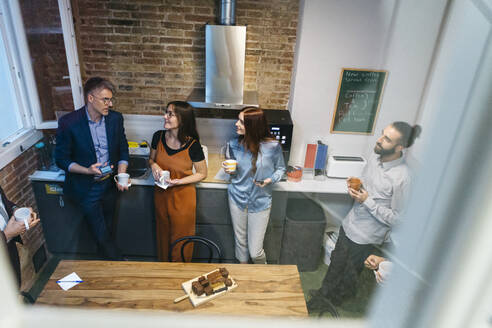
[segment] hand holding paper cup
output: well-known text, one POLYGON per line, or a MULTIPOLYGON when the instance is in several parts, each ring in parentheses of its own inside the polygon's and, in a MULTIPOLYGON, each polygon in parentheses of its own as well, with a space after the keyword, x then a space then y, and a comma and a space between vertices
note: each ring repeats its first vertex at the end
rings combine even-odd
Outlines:
POLYGON ((130 187, 131 185, 131 183, 129 183, 129 174, 125 173, 120 173, 114 177, 115 182, 116 182, 123 187, 130 187))
POLYGON ((22 207, 15 210, 14 215, 16 221, 20 222, 24 222, 27 231, 28 229, 29 231, 29 220, 31 216, 31 209, 30 209, 26 207, 22 207))
POLYGON ((237 161, 232 159, 228 159, 228 160, 223 161, 222 166, 228 174, 229 173, 235 173, 237 166, 237 161))

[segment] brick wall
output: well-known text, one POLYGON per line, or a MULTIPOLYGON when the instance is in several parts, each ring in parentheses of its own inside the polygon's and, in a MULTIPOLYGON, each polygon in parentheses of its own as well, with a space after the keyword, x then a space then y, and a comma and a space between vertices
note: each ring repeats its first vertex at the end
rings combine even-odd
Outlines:
MULTIPOLYGON (((37 210, 34 194, 28 176, 34 172, 38 165, 38 157, 34 147, 31 147, 6 166, 0 170, 0 185, 10 200, 19 206, 26 207, 32 207, 35 212, 37 210)), ((22 279, 21 290, 29 290, 40 274, 35 272, 32 257, 40 247, 45 247, 45 242, 41 224, 38 224, 35 228, 31 229, 22 235, 23 244, 17 244, 21 263, 22 279)))
MULTIPOLYGON (((115 83, 118 91, 117 109, 124 113, 149 114, 159 114, 167 102, 174 100, 185 100, 194 87, 204 87, 205 71, 204 27, 207 22, 215 23, 217 9, 215 0, 130 0, 126 1, 92 0, 73 0, 73 7, 83 79, 97 75, 107 77, 115 83)), ((289 98, 299 6, 298 0, 276 0, 266 1, 238 0, 236 6, 236 25, 247 25, 246 61, 245 66, 245 90, 258 90, 260 105, 265 108, 285 109, 289 98)))

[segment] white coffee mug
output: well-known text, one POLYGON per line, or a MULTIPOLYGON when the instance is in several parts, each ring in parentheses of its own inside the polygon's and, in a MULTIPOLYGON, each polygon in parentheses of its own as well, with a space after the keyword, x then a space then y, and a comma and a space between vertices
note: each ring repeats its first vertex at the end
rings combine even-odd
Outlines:
POLYGON ((122 186, 125 187, 130 187, 132 183, 128 184, 129 178, 129 174, 125 173, 120 173, 114 177, 115 182, 116 182, 122 186))
POLYGON ((388 276, 389 276, 393 269, 393 263, 389 261, 383 261, 379 263, 378 270, 382 276, 386 278, 388 276))
POLYGON ((379 263, 378 270, 374 271, 375 275, 376 275, 376 279, 378 283, 382 283, 387 280, 391 273, 393 269, 393 263, 389 261, 383 261, 379 263), (380 278, 376 273, 375 272, 379 273, 380 278))
POLYGON ((170 172, 166 170, 164 170, 163 172, 162 170, 159 181, 162 185, 166 185, 168 183, 165 181, 170 179, 170 172))
POLYGON ((31 211, 29 208, 23 207, 15 210, 14 214, 15 220, 21 222, 23 221, 27 230, 29 230, 29 222, 28 224, 29 219, 31 216, 31 211))
POLYGON ((228 159, 223 162, 223 164, 227 169, 228 172, 234 173, 236 170, 237 165, 237 161, 232 159, 228 159))

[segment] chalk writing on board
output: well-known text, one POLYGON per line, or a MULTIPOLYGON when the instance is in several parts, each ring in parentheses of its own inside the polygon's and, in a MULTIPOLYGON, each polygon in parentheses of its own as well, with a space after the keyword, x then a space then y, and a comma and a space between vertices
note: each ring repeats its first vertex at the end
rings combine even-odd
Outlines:
POLYGON ((349 69, 343 69, 340 80, 337 102, 333 118, 331 132, 358 133, 363 133, 367 134, 372 133, 386 77, 387 71, 376 71, 349 69))

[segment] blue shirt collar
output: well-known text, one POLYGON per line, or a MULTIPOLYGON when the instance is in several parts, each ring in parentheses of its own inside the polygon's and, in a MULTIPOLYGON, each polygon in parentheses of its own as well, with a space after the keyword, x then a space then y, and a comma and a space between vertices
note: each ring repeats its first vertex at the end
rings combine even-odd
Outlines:
POLYGON ((84 107, 89 123, 97 124, 101 123, 105 123, 105 116, 103 115, 101 115, 101 120, 98 122, 96 122, 91 119, 89 114, 88 111, 87 105, 84 106, 84 107))

